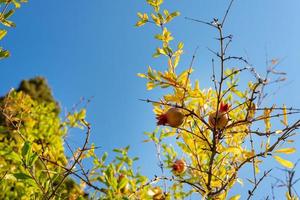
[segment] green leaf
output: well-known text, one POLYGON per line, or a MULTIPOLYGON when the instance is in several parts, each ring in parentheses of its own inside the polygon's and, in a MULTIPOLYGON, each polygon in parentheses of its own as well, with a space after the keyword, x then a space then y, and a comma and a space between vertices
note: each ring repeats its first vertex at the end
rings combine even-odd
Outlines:
POLYGON ((7 19, 13 15, 15 11, 16 10, 12 9, 10 10, 5 14, 4 15, 4 19, 7 19))
POLYGON ((26 141, 23 146, 22 151, 22 157, 26 157, 31 148, 31 144, 27 141, 26 141))
POLYGON ((34 152, 32 156, 31 154, 31 157, 29 159, 29 166, 33 166, 34 164, 38 158, 38 155, 35 151, 35 154, 34 152))
POLYGON ((21 173, 14 173, 13 175, 18 179, 26 180, 27 179, 32 179, 32 177, 24 173, 20 172, 21 173))
POLYGON ((19 154, 11 150, 2 150, 4 151, 0 151, 0 156, 5 156, 5 159, 9 160, 13 160, 14 162, 18 161, 16 162, 21 162, 22 160, 19 154))
POLYGON ((1 22, 4 26, 11 27, 16 27, 15 23, 14 23, 11 21, 4 19, 2 19, 1 22))
POLYGON ((106 159, 108 155, 108 153, 106 151, 102 156, 101 160, 102 160, 103 163, 106 159))
POLYGON ((127 185, 128 181, 129 180, 125 177, 121 178, 121 179, 118 184, 118 188, 120 189, 125 187, 127 185))
POLYGON ((122 149, 121 149, 116 148, 112 150, 117 153, 122 153, 123 152, 122 149))
POLYGON ((9 51, 1 49, 0 50, 0 59, 3 59, 9 57, 10 55, 9 51))

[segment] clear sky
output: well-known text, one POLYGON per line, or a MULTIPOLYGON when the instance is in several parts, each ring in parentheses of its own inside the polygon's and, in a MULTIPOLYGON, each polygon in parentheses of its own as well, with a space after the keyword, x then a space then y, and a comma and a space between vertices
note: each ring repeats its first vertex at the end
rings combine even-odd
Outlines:
MULTIPOLYGON (((92 125, 92 141, 101 146, 104 151, 130 144, 132 148, 131 154, 141 158, 138 163, 142 168, 142 172, 150 176, 158 172, 153 145, 142 143, 144 131, 152 131, 155 127, 155 120, 151 106, 143 102, 138 101, 139 98, 156 98, 159 92, 147 92, 145 88, 145 81, 135 76, 139 72, 144 72, 148 64, 162 70, 164 63, 159 60, 153 60, 151 56, 158 44, 152 36, 160 31, 151 26, 140 29, 133 27, 137 19, 136 15, 137 11, 149 11, 143 0, 92 0, 84 1, 62 0, 30 0, 12 17, 17 25, 16 29, 11 29, 1 45, 10 50, 12 55, 9 59, 1 61, 0 93, 4 94, 12 87, 17 87, 21 80, 41 75, 46 77, 53 90, 55 96, 64 108, 69 109, 83 97, 89 98, 94 97, 88 108, 88 119, 92 125)), ((288 80, 278 92, 276 96, 269 99, 270 103, 276 101, 279 105, 284 102, 290 106, 300 107, 299 85, 300 45, 299 33, 300 29, 300 0, 236 0, 226 23, 225 31, 234 35, 234 40, 230 50, 233 55, 240 55, 248 57, 250 61, 260 72, 264 72, 266 55, 270 58, 276 58, 283 59, 280 68, 288 73, 288 80)), ((206 20, 210 20, 214 17, 221 17, 228 4, 227 0, 166 0, 166 7, 170 10, 180 10, 182 15, 169 26, 176 39, 185 42, 185 53, 180 67, 186 68, 197 45, 199 49, 195 64, 196 74, 192 77, 200 79, 200 85, 204 87, 210 86, 209 78, 211 54, 205 47, 215 47, 215 32, 207 27, 184 19, 185 16, 206 20)), ((70 138, 71 143, 75 144, 81 140, 83 135, 71 133, 70 138)), ((270 185, 266 184, 263 188, 257 191, 259 199, 263 197, 270 185)), ((238 186, 234 193, 241 192, 246 195, 248 188, 238 186)), ((298 153, 291 157, 295 160, 300 157, 298 153)), ((267 167, 272 167, 273 161, 267 167)), ((249 173, 246 169, 243 174, 249 173)))

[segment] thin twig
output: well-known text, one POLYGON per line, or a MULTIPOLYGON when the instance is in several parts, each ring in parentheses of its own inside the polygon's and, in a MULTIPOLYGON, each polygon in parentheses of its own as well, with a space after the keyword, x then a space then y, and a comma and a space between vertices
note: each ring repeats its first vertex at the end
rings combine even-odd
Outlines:
POLYGON ((255 191, 259 185, 263 180, 263 179, 267 177, 267 175, 273 170, 271 169, 266 172, 264 172, 264 175, 259 179, 257 183, 256 182, 252 190, 250 191, 249 189, 248 193, 249 193, 247 200, 251 199, 251 198, 253 195, 255 191))
POLYGON ((222 21, 221 25, 223 28, 223 26, 225 22, 229 12, 234 1, 235 0, 231 0, 231 1, 227 9, 222 21))
POLYGON ((73 169, 80 160, 82 156, 84 151, 86 151, 86 147, 88 143, 90 135, 90 132, 91 128, 89 123, 88 123, 84 120, 82 120, 82 123, 86 126, 87 130, 85 140, 83 145, 79 152, 79 154, 69 169, 68 173, 67 171, 66 173, 57 185, 55 189, 53 191, 49 196, 47 199, 49 200, 54 196, 56 192, 63 183, 67 177, 71 174, 73 169))

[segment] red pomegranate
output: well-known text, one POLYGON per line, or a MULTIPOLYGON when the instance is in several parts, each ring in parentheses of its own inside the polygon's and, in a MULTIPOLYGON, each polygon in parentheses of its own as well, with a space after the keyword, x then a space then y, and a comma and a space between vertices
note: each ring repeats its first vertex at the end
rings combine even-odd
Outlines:
POLYGON ((174 108, 170 108, 168 111, 156 117, 158 121, 157 120, 157 125, 167 125, 176 128, 180 126, 183 122, 185 117, 183 113, 178 110, 180 109, 174 108))
POLYGON ((218 111, 218 114, 216 111, 210 114, 208 119, 209 124, 212 128, 223 129, 225 128, 228 122, 228 111, 230 107, 229 104, 225 104, 222 102, 221 101, 220 108, 218 111))
POLYGON ((175 175, 183 174, 184 173, 186 169, 186 165, 185 161, 181 159, 177 159, 172 165, 172 170, 175 175))

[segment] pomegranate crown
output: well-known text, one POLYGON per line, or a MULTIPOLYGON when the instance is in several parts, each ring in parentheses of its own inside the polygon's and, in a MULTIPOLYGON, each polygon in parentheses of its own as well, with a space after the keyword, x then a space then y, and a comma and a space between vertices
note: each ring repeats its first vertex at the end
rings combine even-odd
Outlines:
POLYGON ((229 110, 230 106, 229 104, 222 102, 221 101, 220 108, 220 112, 227 112, 229 110))
POLYGON ((156 119, 158 120, 157 123, 157 125, 165 125, 169 122, 168 121, 166 114, 159 114, 161 115, 157 115, 156 119))

